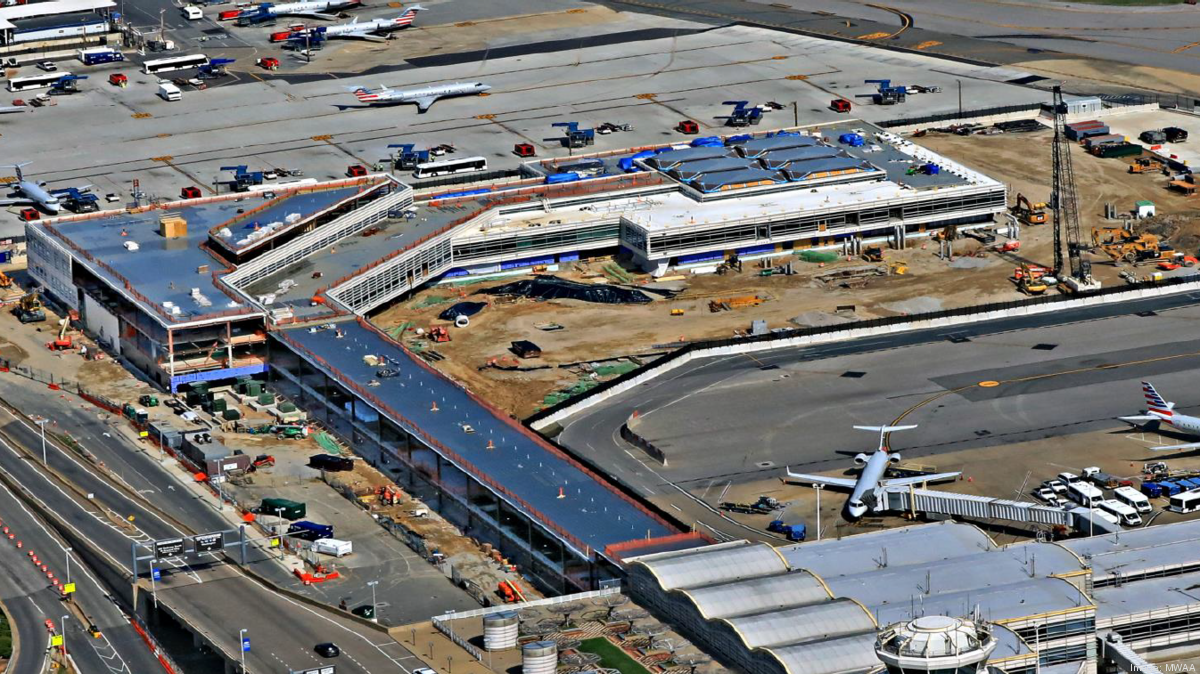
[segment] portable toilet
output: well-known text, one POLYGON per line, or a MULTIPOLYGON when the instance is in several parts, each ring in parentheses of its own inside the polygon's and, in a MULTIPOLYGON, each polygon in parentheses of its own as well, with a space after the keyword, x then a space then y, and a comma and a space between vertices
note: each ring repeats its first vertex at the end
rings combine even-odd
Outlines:
POLYGON ((1156 213, 1155 206, 1150 200, 1138 200, 1135 205, 1135 215, 1137 219, 1141 219, 1155 216, 1156 213))

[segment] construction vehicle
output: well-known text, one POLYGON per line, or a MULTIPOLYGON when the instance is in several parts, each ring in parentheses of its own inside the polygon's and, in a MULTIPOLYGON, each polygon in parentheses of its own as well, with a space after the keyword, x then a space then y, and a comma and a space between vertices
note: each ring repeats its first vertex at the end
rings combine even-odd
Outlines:
POLYGON ((429 339, 436 343, 450 342, 451 340, 449 332, 445 326, 434 326, 430 328, 428 333, 429 339))
POLYGON ((89 76, 83 75, 65 74, 52 85, 48 93, 52 95, 68 95, 80 92, 78 81, 88 79, 89 76))
POLYGON ((558 122, 552 123, 552 127, 562 127, 566 129, 564 143, 567 148, 576 149, 586 147, 594 144, 595 140, 595 130, 590 128, 581 129, 578 122, 574 121, 567 122, 558 122))
POLYGON ((389 144, 387 148, 399 148, 392 158, 393 165, 397 169, 402 170, 415 169, 418 164, 425 163, 430 161, 430 154, 428 150, 414 150, 414 144, 389 144))
POLYGON ((753 504, 733 502, 721 502, 719 506, 721 510, 745 514, 768 514, 782 508, 777 499, 761 494, 757 501, 753 504))
POLYGON ((1023 293, 1031 296, 1044 294, 1047 290, 1049 286, 1041 279, 1045 274, 1044 270, 1040 273, 1035 272, 1026 264, 1022 264, 1020 268, 1020 273, 1015 275, 1015 279, 1019 290, 1023 293))
POLYGON ((139 397, 138 404, 147 407, 155 407, 159 405, 159 400, 157 396, 153 394, 144 394, 139 397))
POLYGON ((248 469, 248 472, 253 472, 261 468, 272 467, 274 466, 276 461, 274 455, 264 454, 259 454, 253 461, 248 469))
POLYGON ((851 112, 852 108, 851 102, 845 99, 833 99, 830 103, 829 108, 834 111, 840 113, 847 113, 851 112))
POLYGON ((1 271, 0 272, 0 288, 9 288, 13 285, 13 281, 8 275, 1 271))
POLYGON ((303 439, 308 437, 309 433, 309 429, 305 426, 283 425, 275 425, 270 428, 271 433, 275 435, 277 439, 303 439))
POLYGON ((891 86, 891 79, 872 79, 870 80, 864 80, 864 83, 878 85, 876 93, 872 94, 859 95, 865 97, 870 97, 875 104, 880 105, 892 105, 905 102, 908 89, 904 86, 891 86))
POLYGON ((743 127, 760 124, 762 117, 762 109, 758 107, 748 107, 749 101, 725 101, 722 105, 730 105, 734 106, 732 110, 725 118, 725 125, 732 127, 743 127))
POLYGON ((694 135, 699 133, 699 127, 696 121, 690 120, 682 120, 676 125, 675 130, 680 133, 687 135, 694 135))
POLYGON ((882 247, 878 246, 872 246, 864 249, 862 255, 863 259, 868 262, 880 263, 884 261, 884 252, 882 247))
POLYGON ((1146 233, 1136 234, 1131 227, 1121 227, 1117 228, 1092 228, 1092 244, 1110 257, 1116 263, 1123 262, 1133 264, 1161 260, 1164 250, 1171 250, 1162 243, 1156 235, 1146 233))
POLYGON ((710 301, 709 305, 710 311, 714 313, 734 309, 757 306, 766 300, 756 295, 746 295, 730 298, 718 298, 710 301))
POLYGON ((741 273, 743 269, 743 265, 736 253, 731 255, 723 261, 717 266, 716 272, 719 276, 734 271, 741 273))
POLYGON ((1017 202, 1011 209, 1012 214, 1022 222, 1029 225, 1038 225, 1047 223, 1047 216, 1045 210, 1047 207, 1047 203, 1033 203, 1026 197, 1022 194, 1018 193, 1017 198, 1017 202))
POLYGON ((1153 156, 1142 156, 1134 159, 1133 163, 1131 163, 1128 169, 1128 173, 1133 174, 1140 174, 1160 171, 1159 163, 1153 156))
POLYGON ((23 296, 13 310, 13 312, 21 323, 25 324, 45 321, 46 317, 39 293, 35 291, 23 296))
POLYGON ((1085 248, 1080 229, 1077 186, 1074 177, 1071 150, 1072 143, 1066 136, 1066 106, 1060 86, 1053 86, 1054 138, 1052 148, 1053 159, 1051 201, 1053 216, 1054 252, 1054 276, 1061 281, 1060 290, 1069 293, 1079 293, 1098 290, 1102 284, 1091 276, 1091 261, 1082 257, 1085 248), (1069 266, 1065 264, 1063 256, 1065 247, 1069 266))
POLYGON ((62 351, 71 349, 73 346, 73 339, 67 334, 71 323, 71 318, 69 315, 61 320, 61 328, 56 339, 46 344, 47 348, 52 351, 62 351))

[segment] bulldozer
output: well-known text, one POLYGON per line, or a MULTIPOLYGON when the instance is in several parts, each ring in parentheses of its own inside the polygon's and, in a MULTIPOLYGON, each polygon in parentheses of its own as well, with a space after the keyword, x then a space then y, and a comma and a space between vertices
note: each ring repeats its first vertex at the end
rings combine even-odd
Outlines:
POLYGON ((1018 193, 1017 198, 1017 202, 1011 209, 1012 214, 1022 222, 1029 225, 1036 225, 1045 224, 1047 220, 1046 210, 1047 204, 1043 202, 1037 203, 1033 203, 1026 197, 1022 194, 1018 193))
POLYGON ((882 247, 878 246, 872 246, 863 249, 862 256, 865 261, 869 262, 880 263, 884 261, 884 252, 882 247))
POLYGON ((1156 172, 1161 170, 1157 160, 1149 156, 1135 158, 1128 168, 1128 173, 1133 174, 1139 174, 1156 172))
POLYGON ((25 323, 42 322, 46 320, 46 315, 38 292, 34 291, 22 296, 16 306, 14 307, 13 312, 21 323, 25 323))
POLYGON ((1174 250, 1160 241, 1158 236, 1146 233, 1136 234, 1131 227, 1112 227, 1108 228, 1092 228, 1092 243, 1117 263, 1125 262, 1131 264, 1159 260, 1165 251, 1174 250))

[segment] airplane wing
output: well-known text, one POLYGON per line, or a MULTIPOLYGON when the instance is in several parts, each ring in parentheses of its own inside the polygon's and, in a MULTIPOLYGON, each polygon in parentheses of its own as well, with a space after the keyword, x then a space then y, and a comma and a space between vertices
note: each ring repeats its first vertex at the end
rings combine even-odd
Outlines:
POLYGON ((941 473, 908 477, 881 480, 881 486, 889 487, 915 485, 930 482, 934 482, 956 478, 961 475, 961 472, 953 472, 949 473, 941 473))
POLYGON ((794 473, 787 469, 787 478, 791 480, 829 486, 835 486, 850 489, 855 486, 857 480, 808 474, 794 473))
POLYGON ((1132 416, 1126 416, 1118 417, 1119 420, 1134 423, 1146 422, 1158 420, 1162 419, 1159 417, 1147 415, 1134 415, 1132 416))
POLYGON ((419 113, 425 113, 429 108, 438 98, 437 96, 424 96, 413 99, 413 102, 417 104, 419 113))
POLYGON ((28 108, 25 106, 0 106, 0 114, 15 113, 19 113, 26 112, 28 108))
POLYGON ((1151 451, 1167 451, 1174 450, 1193 449, 1200 448, 1200 442, 1196 442, 1192 443, 1188 443, 1175 445, 1150 447, 1151 451))
POLYGON ((32 205, 36 203, 31 199, 25 198, 0 198, 0 206, 21 205, 32 205))
POLYGON ((355 33, 354 36, 365 40, 376 42, 386 42, 388 38, 365 32, 363 33, 355 33))

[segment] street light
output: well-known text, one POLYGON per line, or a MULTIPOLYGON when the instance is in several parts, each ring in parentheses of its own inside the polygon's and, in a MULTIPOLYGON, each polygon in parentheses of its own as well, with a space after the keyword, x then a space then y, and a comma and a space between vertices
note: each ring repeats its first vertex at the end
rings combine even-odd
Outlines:
POLYGON ((367 584, 372 589, 372 621, 378 623, 377 610, 376 592, 375 587, 379 581, 368 581, 367 584))
POLYGON ((48 419, 43 418, 35 422, 41 429, 41 438, 43 457, 43 464, 48 466, 47 455, 47 448, 45 434, 45 426, 48 422, 48 419))
POLYGON ((66 630, 66 626, 65 624, 69 616, 67 615, 63 615, 60 623, 61 629, 62 643, 62 647, 61 645, 63 656, 67 655, 67 648, 65 640, 66 630))
POLYGON ((239 632, 239 648, 241 656, 241 670, 242 674, 245 674, 246 670, 245 661, 245 654, 246 650, 245 646, 244 635, 249 629, 241 629, 239 632))
POLYGON ((73 548, 69 547, 65 549, 66 567, 66 583, 70 585, 70 562, 71 556, 70 554, 73 550, 73 548))

